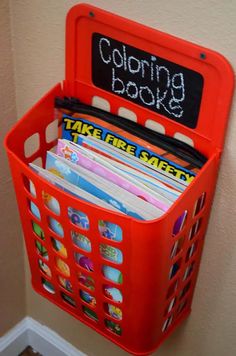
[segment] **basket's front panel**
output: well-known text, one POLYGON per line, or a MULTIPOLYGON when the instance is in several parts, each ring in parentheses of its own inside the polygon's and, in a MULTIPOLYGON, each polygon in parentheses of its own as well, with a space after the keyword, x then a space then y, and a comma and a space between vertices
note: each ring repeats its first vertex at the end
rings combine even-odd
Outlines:
POLYGON ((122 324, 126 324, 129 296, 130 242, 129 238, 130 234, 129 220, 125 218, 111 214, 97 208, 92 208, 85 203, 77 201, 59 192, 27 170, 18 167, 14 174, 24 187, 21 191, 17 190, 18 201, 20 201, 20 208, 26 243, 32 275, 32 283, 35 290, 84 322, 112 338, 118 335, 119 339, 123 331, 122 324), (35 196, 31 194, 27 182, 28 181, 35 186, 35 196), (57 206, 57 214, 51 210, 52 204, 57 206), (36 208, 40 211, 40 219, 38 214, 34 215, 36 208))
POLYGON ((42 179, 28 167, 28 162, 41 160, 44 164, 47 150, 55 146, 56 140, 47 138, 47 131, 54 119, 54 112, 53 97, 63 94, 58 86, 33 107, 17 125, 17 130, 13 130, 7 140, 8 152, 24 234, 31 271, 33 287, 36 291, 91 327, 120 345, 125 345, 129 349, 130 328, 133 322, 130 316, 130 306, 134 305, 136 297, 132 292, 131 265, 135 265, 132 261, 131 245, 132 235, 131 219, 127 216, 104 210, 75 198, 63 192, 42 179), (39 136, 35 151, 30 154, 25 154, 26 142, 36 135, 39 136), (22 132, 21 140, 16 140, 19 132, 22 132), (45 117, 40 117, 43 111, 45 117))

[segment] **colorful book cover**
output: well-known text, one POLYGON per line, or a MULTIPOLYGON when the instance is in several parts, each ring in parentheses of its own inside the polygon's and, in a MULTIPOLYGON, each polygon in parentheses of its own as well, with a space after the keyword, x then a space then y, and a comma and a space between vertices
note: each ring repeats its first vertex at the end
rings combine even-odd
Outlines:
POLYGON ((107 238, 107 239, 119 242, 123 240, 122 229, 116 224, 109 222, 110 221, 99 220, 98 223, 98 228, 100 233, 102 237, 107 238))
POLYGON ((84 235, 78 232, 74 231, 72 231, 71 234, 72 239, 75 245, 81 249, 87 251, 87 252, 91 252, 91 243, 89 239, 84 235))
POLYGON ((183 180, 189 182, 193 180, 196 174, 192 169, 194 168, 185 161, 178 158, 172 154, 141 139, 115 126, 95 117, 85 114, 76 113, 71 115, 62 114, 62 138, 64 138, 77 143, 79 135, 92 136, 105 142, 129 154, 137 157, 141 160, 150 164, 157 168, 170 173, 170 174, 183 180))
MULTIPOLYGON (((72 223, 81 228, 87 230, 89 229, 89 220, 88 216, 84 213, 78 210, 71 207, 68 207, 68 215, 72 223)), ((107 208, 109 208, 111 207, 107 205, 107 208)), ((101 205, 101 206, 105 207, 102 205, 101 205)))
MULTIPOLYGON (((104 208, 118 212, 119 210, 115 207, 96 197, 68 182, 63 178, 54 172, 51 172, 46 170, 31 163, 30 162, 30 167, 38 174, 55 186, 70 194, 87 202, 89 202, 104 208)), ((81 228, 88 229, 89 223, 87 215, 73 208, 69 207, 68 210, 68 215, 73 223, 81 227, 81 228)), ((51 208, 49 208, 57 214, 58 203, 57 201, 57 206, 55 203, 53 209, 51 205, 51 208)), ((37 211, 34 206, 32 210, 39 213, 34 213, 34 215, 40 213, 38 209, 37 211)))
MULTIPOLYGON (((59 215, 60 213, 60 207, 57 200, 55 198, 43 191, 42 192, 42 197, 45 205, 56 214, 59 215)), ((53 231, 57 233, 58 235, 63 236, 63 229, 60 223, 56 220, 51 217, 49 217, 49 224, 53 231)), ((36 218, 40 220, 41 216, 40 211, 37 206, 34 202, 30 201, 30 209, 32 213, 36 218)), ((31 181, 30 182, 30 190, 31 194, 35 196, 35 188, 31 181)))
POLYGON ((131 181, 129 176, 115 167, 111 164, 107 162, 102 158, 100 158, 95 154, 87 150, 83 152, 83 149, 81 152, 81 147, 77 145, 77 147, 70 145, 69 141, 63 140, 59 140, 57 147, 57 155, 65 158, 76 164, 88 169, 92 172, 114 183, 137 196, 147 201, 163 211, 167 211, 171 204, 171 201, 164 197, 160 194, 154 192, 137 180, 135 178, 131 181), (87 152, 87 156, 83 153, 87 152))
MULTIPOLYGON (((98 140, 91 136, 87 136, 87 137, 80 135, 79 139, 77 144, 89 149, 105 157, 110 158, 114 161, 121 163, 126 166, 137 170, 142 172, 148 176, 150 176, 168 186, 169 188, 177 190, 181 192, 184 191, 188 184, 186 181, 180 180, 166 172, 158 170, 144 162, 138 159, 137 157, 129 155, 129 154, 109 145, 102 141, 98 140)), ((75 143, 71 143, 72 145, 76 145, 75 143)))
POLYGON ((65 159, 57 156, 51 152, 47 152, 46 167, 47 170, 64 179, 70 183, 110 204, 122 212, 137 219, 154 218, 162 215, 161 211, 155 207, 132 194, 126 191, 110 182, 108 182, 100 177, 92 177, 90 172, 81 167, 77 166, 65 159), (130 203, 127 201, 130 197, 130 203), (147 210, 149 211, 147 215, 147 210))
POLYGON ((121 303, 123 300, 123 296, 122 294, 118 289, 108 285, 104 286, 104 293, 106 296, 108 298, 116 302, 121 303))
MULTIPOLYGON (((61 141, 69 147, 71 154, 66 150, 66 155, 68 159, 72 161, 76 157, 74 154, 74 150, 79 151, 88 158, 98 162, 112 171, 119 175, 123 176, 126 180, 130 181, 131 176, 132 178, 132 183, 139 186, 141 185, 142 189, 148 190, 151 189, 153 194, 157 193, 157 198, 161 199, 165 203, 169 206, 169 202, 173 202, 181 195, 180 191, 173 187, 171 187, 157 179, 155 179, 149 175, 136 169, 130 165, 124 164, 122 154, 118 160, 117 152, 111 152, 104 155, 104 149, 99 151, 97 148, 95 148, 94 142, 91 142, 91 145, 84 145, 84 141, 88 141, 88 137, 83 137, 82 141, 82 145, 75 144, 67 140, 59 140, 59 145, 61 141), (115 153, 116 159, 114 156, 115 153)), ((66 156, 65 155, 64 149, 62 155, 66 156)), ((107 144, 103 143, 106 147, 107 150, 107 144)), ((80 164, 78 161, 75 163, 80 164)))
POLYGON ((116 247, 105 244, 100 244, 100 253, 103 258, 112 262, 114 262, 118 264, 121 264, 123 261, 123 256, 121 251, 117 248, 116 247))

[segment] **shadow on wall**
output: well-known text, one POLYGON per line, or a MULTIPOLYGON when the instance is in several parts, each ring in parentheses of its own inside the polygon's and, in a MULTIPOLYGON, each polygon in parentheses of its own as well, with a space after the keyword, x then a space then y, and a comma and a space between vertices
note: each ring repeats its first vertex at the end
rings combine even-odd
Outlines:
POLYGON ((4 137, 16 120, 15 89, 14 84, 13 65, 11 45, 10 19, 9 12, 9 1, 5 0, 0 0, 0 42, 1 46, 0 67, 0 100, 1 116, 0 120, 1 134, 0 165, 0 225, 1 229, 0 238, 0 284, 1 288, 0 297, 0 336, 13 326, 25 316, 25 282, 23 256, 23 250, 22 235, 11 178, 5 153, 2 146, 4 137))

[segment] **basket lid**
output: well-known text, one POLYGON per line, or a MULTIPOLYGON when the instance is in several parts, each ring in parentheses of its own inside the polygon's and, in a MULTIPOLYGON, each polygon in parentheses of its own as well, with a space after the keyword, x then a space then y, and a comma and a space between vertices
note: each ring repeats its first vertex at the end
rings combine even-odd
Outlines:
POLYGON ((77 96, 89 105, 93 96, 104 98, 111 103, 111 111, 117 111, 118 105, 139 114, 138 122, 145 125, 145 121, 148 117, 150 122, 155 122, 166 127, 166 134, 177 137, 175 133, 187 138, 204 153, 207 141, 215 148, 222 149, 233 90, 234 78, 231 66, 223 56, 211 50, 148 27, 86 4, 80 4, 73 7, 68 13, 66 28, 66 75, 65 86, 69 95, 77 96), (198 144, 198 137, 204 138, 204 145, 198 144))

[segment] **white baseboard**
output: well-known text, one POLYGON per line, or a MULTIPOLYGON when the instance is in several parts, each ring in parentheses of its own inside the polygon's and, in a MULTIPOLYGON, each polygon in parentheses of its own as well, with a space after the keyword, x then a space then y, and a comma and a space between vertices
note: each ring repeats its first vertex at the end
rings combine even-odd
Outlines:
POLYGON ((4 336, 0 337, 0 356, 17 356, 28 345, 32 346, 38 352, 45 356, 87 356, 77 349, 71 344, 69 343, 52 330, 36 321, 30 317, 26 317, 8 332, 4 336))
POLYGON ((27 318, 24 318, 23 320, 16 325, 8 332, 0 338, 0 355, 3 356, 10 356, 17 355, 28 345, 28 339, 27 341, 28 336, 27 325, 27 318))

